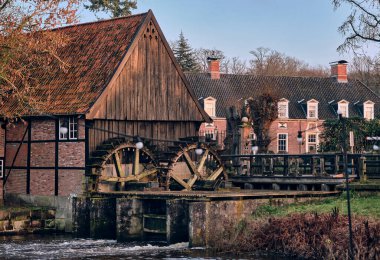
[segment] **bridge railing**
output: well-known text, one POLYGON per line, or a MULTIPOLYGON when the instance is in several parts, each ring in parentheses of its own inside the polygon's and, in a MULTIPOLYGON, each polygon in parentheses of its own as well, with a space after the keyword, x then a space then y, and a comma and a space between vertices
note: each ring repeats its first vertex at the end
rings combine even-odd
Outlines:
MULTIPOLYGON (((263 154, 221 155, 229 174, 239 176, 295 176, 343 177, 344 169, 343 154, 336 153, 332 154, 263 154)), ((356 178, 360 178, 365 175, 369 178, 380 178, 380 155, 372 154, 348 154, 348 158, 347 169, 350 177, 356 178)))

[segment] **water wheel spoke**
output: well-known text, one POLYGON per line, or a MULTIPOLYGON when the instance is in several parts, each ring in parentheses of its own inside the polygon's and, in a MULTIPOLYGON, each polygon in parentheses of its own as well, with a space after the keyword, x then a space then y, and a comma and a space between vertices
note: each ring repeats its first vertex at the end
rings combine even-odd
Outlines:
POLYGON ((139 149, 135 149, 134 156, 133 170, 133 174, 134 176, 138 175, 139 171, 140 152, 139 149))
POLYGON ((210 150, 206 149, 202 156, 202 157, 199 163, 199 164, 197 169, 199 173, 204 166, 205 161, 206 162, 207 157, 209 153, 209 151, 210 150))
POLYGON ((118 152, 115 152, 113 155, 113 160, 115 165, 116 171, 118 177, 124 177, 124 174, 122 170, 120 157, 119 156, 118 152))
POLYGON ((157 173, 157 169, 154 168, 154 169, 147 170, 142 172, 139 174, 135 176, 137 180, 139 180, 146 177, 151 175, 157 173))
POLYGON ((208 180, 216 180, 223 171, 223 167, 221 166, 211 174, 207 179, 208 180))
POLYGON ((187 190, 191 190, 191 187, 185 182, 180 178, 174 175, 171 176, 171 177, 182 186, 187 190))
POLYGON ((194 175, 192 179, 189 179, 191 180, 187 183, 190 188, 192 188, 192 187, 195 183, 198 178, 197 175, 194 175))
POLYGON ((196 168, 195 165, 187 151, 184 150, 183 153, 186 163, 192 175, 197 175, 201 180, 201 176, 200 174, 196 168))

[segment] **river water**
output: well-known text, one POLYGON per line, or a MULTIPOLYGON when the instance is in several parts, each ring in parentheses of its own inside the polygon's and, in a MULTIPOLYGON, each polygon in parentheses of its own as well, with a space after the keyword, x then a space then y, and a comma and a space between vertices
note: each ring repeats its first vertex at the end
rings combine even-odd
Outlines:
POLYGON ((189 249, 187 243, 181 243, 170 245, 161 244, 156 242, 148 243, 120 243, 114 240, 103 240, 81 239, 76 238, 66 235, 29 235, 25 236, 14 236, 0 237, 0 259, 130 259, 132 260, 143 259, 231 259, 282 260, 287 259, 283 257, 263 255, 256 253, 239 255, 233 254, 215 254, 201 248, 189 249))

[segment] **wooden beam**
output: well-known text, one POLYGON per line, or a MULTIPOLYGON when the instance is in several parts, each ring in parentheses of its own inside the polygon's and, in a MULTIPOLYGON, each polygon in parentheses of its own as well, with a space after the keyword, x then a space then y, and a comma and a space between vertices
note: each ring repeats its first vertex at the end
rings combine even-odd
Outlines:
POLYGON ((223 171, 223 167, 221 165, 217 170, 212 173, 207 179, 208 180, 216 180, 223 171))
POLYGON ((200 172, 203 167, 208 155, 209 151, 210 150, 206 149, 203 155, 202 156, 202 157, 198 166, 198 172, 200 172))
POLYGON ((194 175, 192 179, 187 183, 189 187, 192 187, 195 183, 198 178, 197 175, 194 175))
POLYGON ((172 178, 176 181, 187 190, 191 190, 191 188, 188 184, 178 177, 173 174, 172 176, 171 174, 171 178, 172 178))
POLYGON ((113 155, 114 162, 118 178, 119 177, 125 177, 122 175, 124 175, 122 170, 120 158, 117 150, 113 155))
POLYGON ((139 164, 140 154, 140 150, 136 148, 135 151, 134 156, 133 171, 133 175, 136 176, 138 175, 139 171, 139 164))
POLYGON ((197 175, 200 179, 201 177, 201 176, 195 167, 195 166, 192 160, 187 152, 187 151, 184 150, 183 153, 185 160, 190 170, 193 175, 197 175))
POLYGON ((157 173, 157 169, 153 168, 155 169, 148 170, 141 173, 137 175, 136 176, 137 180, 139 180, 143 178, 153 174, 156 173, 157 173))

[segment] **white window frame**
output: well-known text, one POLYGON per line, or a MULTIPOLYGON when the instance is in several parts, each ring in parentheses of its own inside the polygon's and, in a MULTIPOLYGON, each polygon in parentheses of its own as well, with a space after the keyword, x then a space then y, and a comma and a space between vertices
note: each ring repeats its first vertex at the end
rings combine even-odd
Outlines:
POLYGON ((348 118, 349 116, 349 102, 345 100, 342 100, 338 102, 338 111, 341 111, 342 113, 342 117, 344 117, 348 118), (345 111, 345 113, 342 112, 345 111))
POLYGON ((4 176, 4 160, 2 157, 0 160, 0 178, 3 178, 4 176))
POLYGON ((59 133, 59 140, 77 140, 78 138, 78 120, 77 118, 72 116, 73 117, 68 117, 60 118, 59 121, 59 131, 60 131, 62 125, 66 123, 65 128, 66 126, 68 130, 66 134, 64 134, 60 132, 59 133))
POLYGON ((313 99, 312 99, 308 101, 307 102, 307 118, 310 119, 318 119, 318 108, 319 110, 318 106, 319 102, 317 100, 313 99), (315 116, 310 116, 310 112, 314 110, 311 109, 312 106, 315 106, 314 115, 315 116))
POLYGON ((216 117, 216 99, 212 97, 208 97, 204 99, 204 109, 207 114, 211 117, 216 117))
POLYGON ((319 143, 319 136, 318 132, 311 132, 306 134, 306 151, 307 153, 310 152, 309 145, 314 144, 315 144, 316 148, 315 152, 316 154, 318 149, 319 143), (309 138, 311 135, 315 135, 316 140, 315 142, 311 142, 310 143, 309 138))
POLYGON ((365 119, 370 120, 374 119, 374 105, 375 103, 369 100, 363 103, 363 116, 365 119), (370 116, 367 117, 367 109, 371 109, 372 110, 370 116))
POLYGON ((288 139, 288 133, 278 133, 277 136, 277 153, 284 152, 288 152, 288 148, 289 144, 288 139), (285 142, 286 150, 282 150, 278 149, 280 148, 280 135, 285 135, 286 137, 285 139, 281 139, 281 140, 285 140, 286 144, 285 142))
POLYGON ((289 118, 289 101, 286 99, 282 99, 278 101, 278 118, 289 118), (285 106, 285 109, 284 114, 286 115, 281 116, 280 113, 280 106, 285 106))

